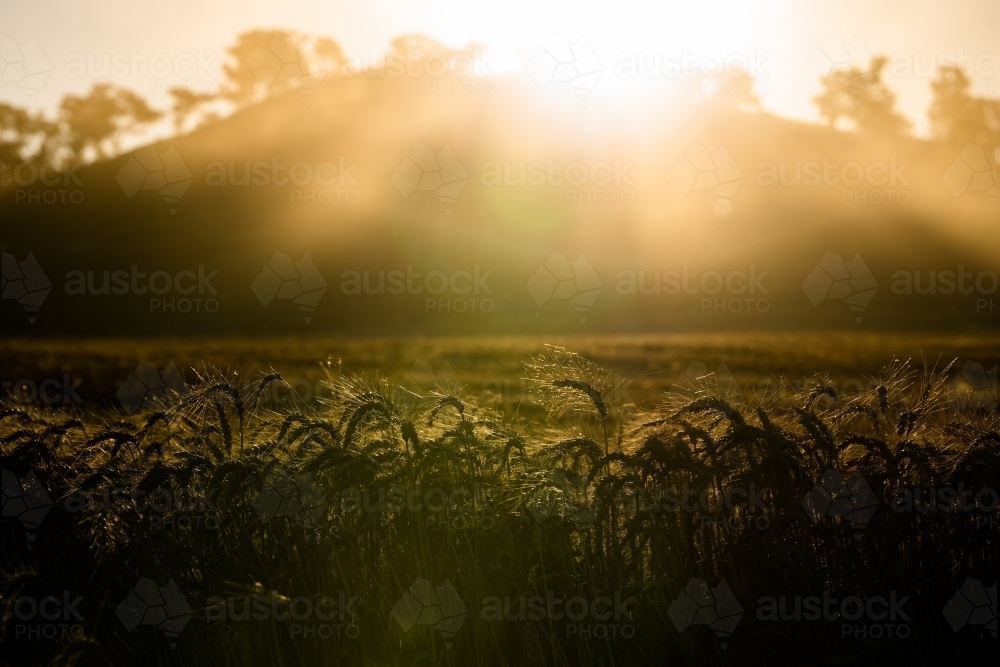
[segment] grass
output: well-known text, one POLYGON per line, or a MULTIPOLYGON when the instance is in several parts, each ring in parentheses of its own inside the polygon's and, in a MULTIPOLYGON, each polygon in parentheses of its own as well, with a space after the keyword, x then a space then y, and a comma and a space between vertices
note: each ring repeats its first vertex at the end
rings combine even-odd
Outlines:
MULTIPOLYGON (((740 381, 765 340, 730 341, 736 378, 705 375, 643 404, 620 400, 627 372, 666 366, 681 373, 680 346, 695 354, 710 347, 710 339, 650 339, 627 351, 608 348, 608 340, 575 340, 596 359, 514 338, 501 349, 473 339, 447 345, 447 355, 500 368, 512 353, 534 347, 520 370, 528 391, 513 405, 483 394, 479 386, 417 386, 349 369, 393 358, 396 377, 427 349, 444 356, 437 340, 376 348, 342 340, 342 355, 316 367, 323 373, 323 400, 272 405, 267 396, 285 381, 281 373, 204 364, 185 395, 126 414, 95 404, 81 420, 30 407, 6 406, 0 420, 1 465, 22 480, 33 472, 55 503, 37 529, 7 517, 0 525, 4 608, 16 611, 19 599, 81 597, 79 628, 66 637, 37 639, 53 621, 6 614, 0 658, 12 664, 510 665, 921 664, 982 659, 995 653, 995 639, 980 626, 953 631, 941 610, 969 575, 992 584, 998 570, 996 511, 892 512, 898 488, 996 488, 1000 477, 996 412, 962 403, 950 366, 892 361, 849 396, 822 375, 747 391, 740 381), (762 598, 824 595, 905 597, 907 637, 844 636, 843 621, 769 621, 759 618, 762 598), (859 473, 879 504, 876 512, 812 518, 802 503, 830 469, 846 480, 859 473), (676 604, 694 577, 715 588, 723 579, 743 611, 734 627, 700 616, 683 623, 676 604), (188 605, 167 605, 182 623, 155 627, 162 618, 146 615, 130 630, 120 606, 144 579, 169 592, 171 580, 188 605), (679 512, 656 506, 655 499, 686 489, 705 500, 679 512), (547 611, 535 619, 533 597, 569 611, 575 597, 589 605, 579 621, 547 611), (717 504, 734 489, 761 495, 755 505, 717 504), (298 610, 300 618, 279 619, 276 610, 298 610), (263 618, 239 620, 248 604, 263 618), (616 355, 613 371, 597 363, 616 355)), ((818 356, 847 368, 835 337, 803 338, 788 367, 818 356)), ((882 349, 863 339, 851 348, 856 362, 882 349)), ((183 340, 168 349, 147 344, 162 359, 185 351, 183 340)), ((318 352, 320 343, 287 343, 300 356, 318 352)), ((105 357, 134 353, 100 343, 105 357)))
MULTIPOLYGON (((624 390, 637 404, 650 405, 669 389, 694 360, 714 370, 723 362, 738 383, 754 385, 782 375, 801 384, 821 370, 839 384, 852 379, 861 381, 891 358, 968 359, 994 363, 1000 339, 995 335, 872 334, 820 331, 815 332, 590 336, 539 337, 525 336, 487 337, 367 338, 331 337, 198 337, 62 339, 0 338, 0 375, 10 386, 25 378, 39 384, 50 377, 61 381, 64 374, 81 381, 77 391, 88 410, 121 408, 114 394, 142 359, 162 369, 172 362, 193 382, 192 370, 206 365, 231 369, 274 368, 304 395, 320 391, 325 375, 318 361, 340 359, 342 372, 370 377, 378 375, 400 383, 416 362, 425 362, 436 372, 448 362, 466 391, 477 396, 499 393, 515 400, 525 385, 522 361, 550 342, 571 349, 631 381, 624 390)), ((271 393, 285 396, 278 386, 271 393)))

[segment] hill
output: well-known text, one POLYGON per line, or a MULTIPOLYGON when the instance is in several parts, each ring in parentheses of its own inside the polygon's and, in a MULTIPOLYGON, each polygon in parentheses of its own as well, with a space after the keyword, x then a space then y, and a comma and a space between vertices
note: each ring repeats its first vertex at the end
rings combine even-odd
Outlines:
POLYGON ((11 334, 278 333, 593 332, 815 328, 882 329, 996 329, 1000 322, 998 208, 984 191, 997 169, 982 149, 903 138, 862 136, 746 111, 717 98, 695 103, 664 96, 613 113, 542 93, 516 78, 496 78, 470 95, 424 79, 358 76, 329 78, 312 94, 291 90, 189 133, 58 177, 6 172, 0 202, 5 278, 14 280, 30 252, 52 286, 38 312, 16 284, 4 290, 5 330, 11 334))

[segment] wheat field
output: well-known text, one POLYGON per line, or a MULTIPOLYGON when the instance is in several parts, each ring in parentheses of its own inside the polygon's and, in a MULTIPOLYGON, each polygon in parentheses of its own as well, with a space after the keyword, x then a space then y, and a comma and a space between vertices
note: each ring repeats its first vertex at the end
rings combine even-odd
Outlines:
POLYGON ((1000 470, 995 395, 960 381, 959 362, 995 350, 988 338, 959 341, 901 336, 852 340, 850 358, 835 356, 848 342, 831 333, 791 338, 780 336, 575 339, 574 350, 536 340, 272 340, 237 345, 186 340, 5 343, 5 366, 74 370, 97 389, 75 413, 9 400, 0 415, 5 504, 2 540, 5 568, 3 646, 7 660, 53 664, 549 664, 553 665, 924 664, 952 658, 983 659, 993 651, 987 616, 979 631, 956 634, 955 601, 997 594, 981 574, 997 571, 996 493, 1000 470), (137 402, 103 384, 138 357, 162 370, 171 358, 186 380, 179 390, 149 391, 137 402), (920 513, 921 488, 973 489, 975 501, 920 513), (290 399, 288 378, 310 366, 317 372, 317 396, 290 399), (936 359, 907 361, 886 354, 919 345, 936 359), (57 621, 26 613, 48 599, 62 614, 57 621), (805 375, 802 366, 823 361, 834 371, 805 375), (56 642, 31 642, 43 633, 62 633, 56 642), (250 368, 246 358, 274 360, 250 368))

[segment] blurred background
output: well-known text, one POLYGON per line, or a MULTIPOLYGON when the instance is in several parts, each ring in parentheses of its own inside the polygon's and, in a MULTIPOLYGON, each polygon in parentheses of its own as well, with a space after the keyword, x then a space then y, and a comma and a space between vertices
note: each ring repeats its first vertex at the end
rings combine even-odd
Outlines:
MULTIPOLYGON (((834 335, 841 358, 860 348, 849 341, 885 334, 883 350, 932 355, 991 345, 1000 322, 997 165, 1000 136, 1000 62, 995 42, 1000 11, 995 2, 849 2, 561 3, 343 2, 138 4, 111 0, 88 8, 53 2, 5 5, 0 48, 0 224, 2 228, 5 380, 26 377, 41 363, 51 376, 69 363, 50 352, 75 340, 105 341, 117 377, 173 336, 222 341, 211 359, 237 363, 286 360, 301 337, 324 340, 329 349, 375 335, 396 341, 467 335, 496 350, 512 335, 526 350, 548 340, 609 336, 608 357, 639 334, 676 342, 699 332, 750 350, 752 334, 775 333, 763 374, 787 370, 788 348, 812 349, 809 371, 836 363, 798 334, 834 335), (250 348, 271 335, 287 341, 250 348), (158 338, 151 350, 128 346, 158 338)), ((202 342, 188 342, 185 362, 204 357, 202 342)))

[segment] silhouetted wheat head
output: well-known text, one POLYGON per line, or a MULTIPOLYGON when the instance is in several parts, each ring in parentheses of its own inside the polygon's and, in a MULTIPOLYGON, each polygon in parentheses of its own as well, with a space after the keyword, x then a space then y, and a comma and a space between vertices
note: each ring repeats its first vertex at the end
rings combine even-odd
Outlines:
MULTIPOLYGON (((1000 438, 996 416, 981 410, 953 411, 947 381, 950 370, 893 361, 858 394, 844 398, 825 375, 797 390, 781 378, 771 392, 756 392, 707 376, 638 413, 625 410, 618 392, 624 380, 567 350, 549 347, 525 364, 532 400, 548 418, 529 419, 477 405, 454 386, 418 395, 383 380, 340 376, 339 365, 326 364, 329 399, 272 410, 262 398, 280 374, 202 371, 194 388, 171 402, 108 421, 65 419, 51 412, 5 408, 0 414, 0 453, 4 470, 35 473, 54 504, 32 540, 15 520, 2 523, 2 596, 5 604, 24 595, 82 594, 87 617, 81 635, 38 646, 17 639, 8 613, 2 637, 3 659, 15 664, 158 664, 175 659, 186 664, 664 664, 717 664, 723 659, 711 633, 679 632, 666 612, 691 577, 726 581, 748 609, 757 591, 919 590, 917 605, 937 614, 962 572, 997 572, 996 527, 981 531, 959 515, 902 513, 888 510, 899 487, 997 487, 1000 476, 1000 438), (634 597, 634 634, 629 638, 568 635, 558 622, 488 622, 478 611, 488 596, 616 596, 634 597), (352 637, 292 636, 277 620, 212 622, 206 599, 277 599, 342 593, 355 601, 343 624, 352 637), (130 633, 116 617, 116 607, 142 577, 178 584, 193 613, 174 650, 154 628, 130 633), (470 613, 448 649, 429 627, 406 632, 391 620, 393 605, 416 578, 452 583, 470 613), (880 507, 863 526, 842 516, 810 517, 802 502, 828 471, 865 480, 880 507)), ((834 630, 825 634, 783 627, 782 640, 748 614, 726 650, 749 661, 867 660, 871 650, 863 643, 837 643, 834 630)), ((938 628, 916 620, 912 638, 895 646, 899 656, 937 655, 938 628)))

